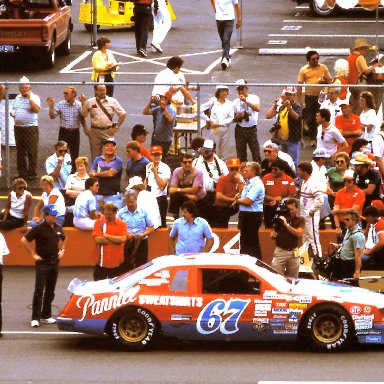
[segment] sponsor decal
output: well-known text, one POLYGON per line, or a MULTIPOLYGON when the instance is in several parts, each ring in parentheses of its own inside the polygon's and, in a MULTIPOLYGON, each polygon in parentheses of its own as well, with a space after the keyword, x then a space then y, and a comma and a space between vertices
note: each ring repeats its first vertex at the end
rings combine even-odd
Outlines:
POLYGON ((370 314, 371 312, 371 307, 367 306, 365 306, 363 310, 364 313, 366 314, 370 314))
POLYGON ((162 270, 160 271, 159 271, 155 273, 154 274, 155 277, 158 277, 164 279, 168 279, 170 278, 170 274, 168 270, 162 270))
POLYGON ((310 296, 306 296, 303 295, 299 296, 293 296, 287 297, 287 301, 300 303, 307 304, 312 302, 312 297, 310 296))
POLYGON ((139 305, 150 305, 169 306, 192 307, 202 307, 203 303, 203 297, 190 297, 180 296, 146 295, 139 295, 139 305))
POLYGON ((274 316, 273 314, 273 319, 281 319, 285 320, 287 319, 287 315, 283 314, 275 314, 274 316))
POLYGON ((357 333, 359 335, 381 335, 381 331, 376 331, 372 329, 370 330, 358 330, 357 333))
POLYGON ((366 336, 366 342, 375 343, 381 343, 382 341, 382 336, 366 336))
POLYGON ((171 314, 171 321, 183 321, 190 320, 192 319, 192 315, 188 314, 171 314))
POLYGON ((281 302, 273 304, 276 306, 274 307, 281 308, 287 308, 287 305, 289 305, 285 302, 281 302))
POLYGON ((255 311, 270 311, 271 309, 271 304, 255 304, 255 311))
POLYGON ((291 323, 298 323, 300 315, 300 314, 296 312, 292 312, 288 314, 288 321, 291 323))
POLYGON ((304 310, 300 309, 289 309, 289 313, 296 313, 300 315, 303 314, 304 310))
POLYGON ((255 311, 254 314, 255 317, 267 317, 268 313, 267 311, 255 311))
POLYGON ((168 279, 158 278, 153 278, 155 279, 149 278, 151 279, 143 279, 139 281, 140 286, 141 285, 152 286, 159 286, 163 284, 169 284, 169 280, 168 279))
POLYGON ((359 315, 362 311, 361 307, 359 306, 354 305, 354 307, 353 305, 350 309, 350 313, 354 315, 359 315))
POLYGON ((372 320, 374 319, 374 315, 373 314, 371 315, 367 315, 363 314, 361 315, 352 315, 352 320, 372 320))
POLYGON ((272 308, 272 314, 287 314, 289 313, 289 309, 287 308, 272 308))
POLYGON ((355 329, 357 330, 361 330, 370 329, 373 327, 373 323, 372 320, 356 320, 354 321, 355 325, 355 329))
POLYGON ((255 331, 266 331, 267 327, 266 329, 266 324, 263 323, 253 322, 252 327, 255 331))
POLYGON ((93 316, 99 315, 110 310, 119 308, 129 303, 134 303, 137 299, 137 294, 140 290, 140 286, 136 286, 130 288, 127 290, 119 292, 119 293, 96 300, 94 294, 88 295, 84 295, 78 298, 76 304, 77 308, 82 309, 82 316, 79 321, 84 320, 89 313, 93 316))
POLYGON ((307 304, 297 303, 290 303, 289 306, 290 309, 304 309, 308 307, 308 305, 307 304))
POLYGON ((270 326, 273 327, 284 327, 285 323, 284 321, 273 320, 270 322, 270 326))
POLYGON ((256 300, 255 298, 254 303, 257 304, 271 304, 272 302, 272 300, 256 300))
POLYGON ((196 325, 198 332, 205 335, 215 333, 213 332, 219 331, 224 334, 232 334, 238 332, 238 321, 251 300, 233 299, 227 300, 217 299, 210 302, 203 308, 198 317, 196 325))
POLYGON ((298 324, 285 324, 285 329, 297 330, 298 328, 298 324))
POLYGON ((276 290, 266 290, 263 295, 263 298, 266 299, 280 299, 284 300, 287 299, 287 295, 283 294, 278 294, 276 290))
POLYGON ((289 330, 283 329, 285 330, 273 330, 273 334, 295 334, 298 332, 295 330, 289 330))
POLYGON ((269 323, 269 319, 265 318, 253 318, 253 323, 262 323, 266 324, 269 323))

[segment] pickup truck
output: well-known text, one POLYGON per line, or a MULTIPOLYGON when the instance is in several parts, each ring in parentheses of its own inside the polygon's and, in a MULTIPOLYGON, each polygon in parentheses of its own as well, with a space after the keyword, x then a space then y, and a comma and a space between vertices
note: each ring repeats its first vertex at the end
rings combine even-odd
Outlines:
POLYGON ((71 35, 73 28, 71 13, 71 0, 3 0, 3 4, 0 7, 0 59, 4 59, 8 55, 13 55, 17 54, 30 57, 40 64, 47 68, 51 68, 55 65, 56 54, 69 55, 71 47, 71 35))

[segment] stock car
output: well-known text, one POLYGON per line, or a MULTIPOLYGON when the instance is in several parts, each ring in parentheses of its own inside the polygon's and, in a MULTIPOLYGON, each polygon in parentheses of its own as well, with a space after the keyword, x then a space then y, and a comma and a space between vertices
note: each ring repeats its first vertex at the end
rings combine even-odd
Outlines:
POLYGON ((68 288, 72 295, 57 319, 58 329, 93 334, 104 334, 131 350, 140 350, 148 347, 161 336, 185 340, 266 341, 284 341, 297 340, 316 350, 334 351, 348 347, 355 343, 384 344, 384 294, 338 283, 303 279, 292 279, 284 277, 262 262, 248 255, 208 254, 201 253, 159 257, 128 273, 112 279, 91 282, 73 279, 68 288))

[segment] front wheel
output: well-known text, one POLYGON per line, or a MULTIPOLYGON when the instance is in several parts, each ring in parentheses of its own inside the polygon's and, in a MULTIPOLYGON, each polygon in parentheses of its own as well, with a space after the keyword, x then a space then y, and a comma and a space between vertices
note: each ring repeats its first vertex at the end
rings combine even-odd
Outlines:
POLYGON ((112 317, 109 328, 109 334, 112 339, 130 349, 135 350, 141 350, 149 347, 153 342, 159 332, 159 328, 157 320, 151 312, 143 308, 136 307, 134 308, 125 309, 118 312, 112 317))
POLYGON ((333 15, 335 15, 338 9, 336 4, 334 7, 330 7, 327 3, 326 0, 310 0, 309 3, 311 14, 315 16, 326 17, 333 15))
POLYGON ((300 334, 312 349, 323 351, 333 351, 340 350, 349 346, 355 338, 354 332, 354 328, 349 315, 344 309, 336 305, 329 304, 325 305, 321 305, 309 311, 300 325, 300 334))

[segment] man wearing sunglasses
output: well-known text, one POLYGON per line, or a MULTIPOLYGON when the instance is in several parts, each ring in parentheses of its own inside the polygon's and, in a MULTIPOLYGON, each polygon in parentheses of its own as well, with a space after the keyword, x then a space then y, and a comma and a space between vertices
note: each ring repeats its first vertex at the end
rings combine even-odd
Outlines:
POLYGON ((57 188, 65 195, 65 187, 68 177, 72 171, 72 162, 71 157, 68 152, 68 144, 64 141, 59 141, 54 145, 55 153, 48 157, 45 163, 45 166, 47 175, 52 176, 54 180, 54 187, 57 188))

